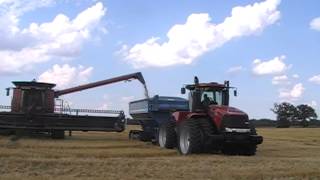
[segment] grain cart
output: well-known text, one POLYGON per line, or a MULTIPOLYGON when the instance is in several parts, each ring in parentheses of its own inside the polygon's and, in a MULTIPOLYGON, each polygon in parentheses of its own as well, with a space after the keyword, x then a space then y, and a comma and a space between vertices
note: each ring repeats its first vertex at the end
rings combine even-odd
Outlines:
MULTIPOLYGON (((174 110, 174 108, 168 110, 166 117, 161 122, 152 118, 148 127, 143 127, 143 130, 153 128, 154 130, 154 140, 163 148, 177 148, 181 154, 186 155, 194 153, 211 152, 220 152, 231 155, 254 155, 256 152, 257 145, 262 143, 263 138, 257 135, 255 128, 249 122, 248 115, 239 109, 229 106, 229 91, 234 88, 229 86, 229 80, 223 84, 213 83, 200 83, 196 76, 193 84, 185 85, 181 90, 182 95, 189 89, 189 100, 178 100, 188 104, 188 109, 184 108, 174 110)), ((137 119, 140 111, 131 111, 131 115, 137 119)), ((138 101, 130 103, 131 110, 134 108, 138 101)), ((172 98, 172 104, 176 103, 175 98, 172 98)), ((234 89, 234 95, 237 96, 237 91, 234 89)), ((152 105, 157 107, 157 102, 152 105)), ((149 107, 149 111, 153 109, 149 107)), ((144 132, 140 132, 142 135, 144 132)))
MULTIPOLYGON (((55 112, 55 99, 63 95, 81 91, 118 82, 134 79, 139 80, 145 87, 145 82, 142 74, 139 72, 100 81, 58 91, 54 90, 55 84, 45 83, 33 81, 16 81, 12 83, 16 86, 13 89, 13 96, 11 104, 11 112, 0 112, 0 130, 9 130, 16 131, 18 130, 42 132, 47 132, 54 138, 64 138, 64 131, 95 131, 118 132, 124 131, 125 125, 125 117, 123 111, 105 111, 111 115, 105 116, 71 115, 69 114, 55 112)), ((80 112, 90 112, 97 113, 99 110, 80 110, 80 112)), ((7 90, 7 95, 9 95, 9 87, 7 90)))
POLYGON ((182 98, 178 97, 174 97, 160 96, 157 95, 153 97, 135 101, 129 103, 129 113, 132 117, 134 121, 138 121, 140 125, 142 130, 131 130, 129 133, 129 139, 138 139, 142 141, 147 141, 158 142, 158 133, 159 125, 167 122, 170 118, 172 112, 177 111, 188 111, 189 107, 188 106, 188 101, 182 98))

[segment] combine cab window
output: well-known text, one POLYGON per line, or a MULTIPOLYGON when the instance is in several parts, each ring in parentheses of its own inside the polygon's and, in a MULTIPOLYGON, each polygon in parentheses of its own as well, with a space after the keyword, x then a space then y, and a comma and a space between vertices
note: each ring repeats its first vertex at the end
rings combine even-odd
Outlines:
POLYGON ((32 90, 33 91, 28 90, 24 90, 23 93, 23 98, 22 107, 23 107, 25 112, 41 112, 43 111, 44 101, 44 94, 42 91, 32 90))

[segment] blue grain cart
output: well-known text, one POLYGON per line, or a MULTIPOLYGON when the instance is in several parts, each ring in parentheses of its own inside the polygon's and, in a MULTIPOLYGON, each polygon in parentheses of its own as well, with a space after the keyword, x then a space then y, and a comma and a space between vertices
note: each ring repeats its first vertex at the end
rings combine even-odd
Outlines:
POLYGON ((160 96, 157 95, 152 98, 145 99, 134 101, 129 103, 129 113, 132 117, 134 121, 138 121, 142 128, 142 130, 134 130, 130 131, 129 136, 130 139, 139 139, 142 141, 148 141, 157 142, 158 132, 160 126, 170 120, 171 116, 172 116, 172 112, 179 111, 189 111, 189 103, 186 99, 178 97, 174 97, 160 96))

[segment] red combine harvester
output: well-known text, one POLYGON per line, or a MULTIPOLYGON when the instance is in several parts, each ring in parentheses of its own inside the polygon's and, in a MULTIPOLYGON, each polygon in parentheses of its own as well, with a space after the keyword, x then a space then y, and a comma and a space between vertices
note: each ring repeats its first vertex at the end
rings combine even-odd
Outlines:
MULTIPOLYGON (((53 90, 55 84, 36 82, 37 81, 25 82, 12 82, 16 86, 13 89, 13 96, 11 104, 11 112, 0 112, 0 130, 10 132, 16 132, 17 130, 21 130, 31 132, 48 132, 52 138, 64 138, 64 131, 95 131, 118 132, 122 132, 125 127, 125 116, 123 111, 112 111, 90 110, 82 110, 84 109, 73 110, 75 112, 100 113, 114 114, 113 115, 106 116, 71 115, 55 112, 55 99, 63 95, 110 84, 122 81, 125 81, 133 79, 138 79, 145 87, 145 82, 142 74, 139 72, 91 83, 58 91, 53 90)), ((10 89, 7 87, 7 95, 9 96, 10 89)), ((59 111, 64 111, 63 107, 60 107, 59 111)), ((72 112, 72 109, 67 110, 72 112)))

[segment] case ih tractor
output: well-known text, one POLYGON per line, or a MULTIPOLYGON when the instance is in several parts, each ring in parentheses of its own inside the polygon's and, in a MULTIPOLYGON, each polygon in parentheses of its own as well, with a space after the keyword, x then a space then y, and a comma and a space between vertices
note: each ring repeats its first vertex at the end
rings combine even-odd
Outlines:
MULTIPOLYGON (((229 86, 229 80, 223 84, 213 83, 200 83, 196 76, 194 84, 185 85, 181 90, 181 94, 185 94, 189 89, 189 101, 182 98, 174 97, 155 96, 154 98, 131 102, 129 107, 131 116, 135 119, 139 121, 142 127, 142 131, 131 131, 129 137, 137 137, 141 140, 146 141, 152 141, 158 144, 163 148, 177 148, 181 154, 186 155, 195 153, 212 152, 220 152, 230 155, 254 155, 256 152, 257 145, 262 143, 263 138, 257 135, 255 128, 249 123, 249 119, 247 114, 236 108, 229 106, 229 91, 234 88, 229 86)), ((237 96, 237 91, 234 89, 234 95, 237 96)))
MULTIPOLYGON (((181 93, 184 94, 186 89, 189 90, 189 111, 180 111, 174 112, 172 120, 162 125, 159 131, 159 143, 161 147, 172 148, 176 145, 180 153, 185 155, 193 153, 208 152, 216 150, 220 150, 225 154, 254 155, 256 151, 257 145, 262 143, 263 139, 261 136, 258 136, 254 127, 250 125, 248 115, 240 110, 229 106, 229 92, 230 88, 228 80, 224 84, 212 83, 200 83, 196 76, 194 84, 187 85, 181 89, 181 93)), ((235 90, 233 95, 237 96, 237 91, 235 90)))

